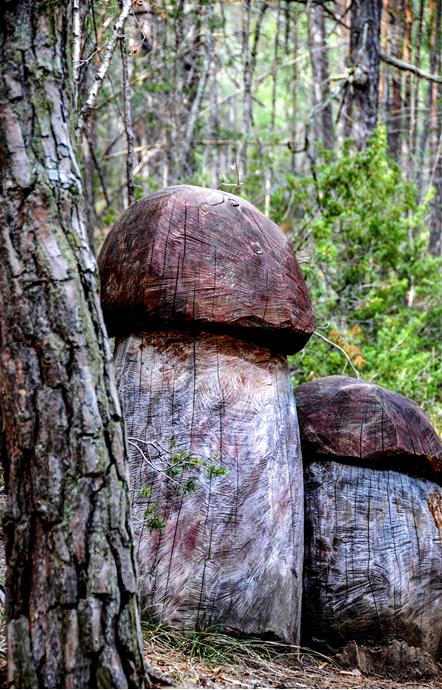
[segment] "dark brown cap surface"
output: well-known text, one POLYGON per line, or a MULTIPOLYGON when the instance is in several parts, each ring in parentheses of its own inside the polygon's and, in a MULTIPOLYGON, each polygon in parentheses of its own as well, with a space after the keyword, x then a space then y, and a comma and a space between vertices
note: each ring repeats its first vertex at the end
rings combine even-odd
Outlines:
POLYGON ((236 332, 243 337, 265 339, 280 352, 294 352, 302 348, 314 330, 314 318, 309 294, 297 261, 287 239, 277 226, 249 203, 238 197, 221 191, 183 185, 164 189, 134 204, 122 214, 105 240, 98 260, 100 272, 103 311, 110 336, 150 327, 153 323, 190 324, 203 328, 212 327, 225 332, 236 332))
POLYGON ((442 476, 442 444, 431 423, 419 407, 406 397, 371 383, 345 376, 331 376, 298 386, 295 390, 304 457, 308 460, 321 458, 354 460, 353 464, 368 463, 375 467, 385 465, 400 469, 402 461, 404 469, 412 469, 416 474, 442 476))

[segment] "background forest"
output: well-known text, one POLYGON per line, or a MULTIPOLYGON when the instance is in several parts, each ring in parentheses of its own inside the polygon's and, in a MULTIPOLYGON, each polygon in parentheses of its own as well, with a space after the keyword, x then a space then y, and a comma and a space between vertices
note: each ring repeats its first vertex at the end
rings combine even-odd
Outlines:
POLYGON ((442 296, 441 292, 442 200, 442 0, 385 0, 381 2, 354 2, 361 10, 350 12, 351 0, 329 2, 180 0, 176 2, 135 0, 113 57, 105 51, 122 7, 116 2, 85 3, 82 19, 83 38, 77 58, 80 95, 90 93, 96 77, 106 73, 96 103, 84 103, 83 171, 87 196, 89 232, 97 250, 114 220, 129 203, 163 186, 184 182, 224 189, 245 197, 272 218, 291 237, 313 297, 317 318, 317 331, 308 346, 290 361, 295 383, 337 373, 356 374, 415 399, 440 429, 442 423, 441 386, 442 296), (360 34, 357 13, 368 13, 370 26, 380 23, 380 44, 371 33, 360 34))

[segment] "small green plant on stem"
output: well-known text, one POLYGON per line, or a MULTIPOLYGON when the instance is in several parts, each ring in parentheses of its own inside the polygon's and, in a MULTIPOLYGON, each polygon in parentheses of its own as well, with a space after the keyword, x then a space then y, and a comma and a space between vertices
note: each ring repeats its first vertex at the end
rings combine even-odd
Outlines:
MULTIPOLYGON (((227 469, 219 464, 219 455, 213 454, 206 458, 197 455, 185 449, 177 450, 177 441, 175 437, 170 438, 168 449, 156 441, 147 441, 134 437, 129 437, 127 442, 140 453, 144 461, 157 476, 163 476, 165 480, 174 487, 178 495, 183 498, 197 491, 202 473, 210 480, 227 475, 227 469), (153 459, 150 453, 154 454, 153 459)), ((158 502, 153 499, 153 486, 142 486, 138 491, 138 501, 146 500, 146 507, 144 511, 144 523, 149 530, 161 530, 165 528, 167 522, 161 512, 161 507, 158 502)))

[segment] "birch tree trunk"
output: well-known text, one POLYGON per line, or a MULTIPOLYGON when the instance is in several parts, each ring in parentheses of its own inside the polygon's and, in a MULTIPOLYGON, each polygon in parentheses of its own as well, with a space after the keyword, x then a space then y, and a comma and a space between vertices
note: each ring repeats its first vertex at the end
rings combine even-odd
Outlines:
POLYGON ((72 55, 72 4, 43 0, 18 0, 3 7, 0 46, 2 65, 0 109, 3 189, 0 210, 2 239, 0 245, 0 404, 2 427, 2 459, 8 491, 6 531, 9 684, 15 687, 61 688, 144 687, 144 667, 137 606, 137 582, 129 516, 127 472, 118 401, 113 384, 109 352, 97 296, 95 263, 87 241, 83 218, 83 197, 76 152, 72 55))

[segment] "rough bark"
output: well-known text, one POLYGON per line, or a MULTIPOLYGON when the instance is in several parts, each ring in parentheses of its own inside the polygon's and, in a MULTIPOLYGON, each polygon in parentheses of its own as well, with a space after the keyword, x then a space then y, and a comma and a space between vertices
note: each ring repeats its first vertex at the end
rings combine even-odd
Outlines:
POLYGON ((0 208, 2 240, 0 246, 0 398, 2 425, 2 459, 8 487, 6 526, 9 683, 15 687, 143 687, 144 670, 137 609, 136 576, 130 524, 125 457, 118 402, 112 381, 109 352, 98 302, 95 265, 84 229, 82 189, 75 151, 75 129, 72 60, 72 5, 44 0, 21 0, 3 6, 0 47, 2 65, 0 110, 1 122, 2 202, 0 208))
POLYGON ((376 125, 378 112, 378 97, 380 50, 380 25, 382 6, 382 0, 352 0, 351 9, 350 52, 349 59, 351 67, 351 89, 349 93, 352 104, 353 130, 353 135, 358 146, 362 148, 373 131, 376 125))
POLYGON ((285 357, 263 347, 225 335, 170 330, 149 332, 119 340, 115 354, 117 378, 130 446, 130 465, 134 519, 143 607, 153 618, 175 626, 189 628, 217 625, 224 629, 256 634, 270 633, 291 642, 298 642, 303 544, 303 484, 297 419, 285 357), (226 476, 212 477, 203 468, 186 470, 178 477, 166 477, 168 467, 175 452, 191 453, 206 460, 217 456, 216 463, 227 470, 226 476), (165 522, 164 529, 148 528, 154 505, 165 522), (195 491, 185 494, 182 489, 189 478, 196 479, 195 491))
POLYGON ((373 645, 389 644, 395 639, 437 655, 442 629, 442 547, 440 538, 442 526, 442 490, 438 484, 397 472, 356 466, 328 461, 312 461, 307 457, 305 480, 306 529, 303 613, 303 628, 305 639, 325 640, 335 648, 353 640, 373 645))
MULTIPOLYGON (((411 134, 413 125, 412 110, 413 103, 412 98, 412 72, 406 71, 404 82, 404 97, 403 101, 404 117, 404 134, 406 161, 406 171, 408 179, 412 179, 412 170, 413 166, 412 151, 412 138, 411 134)), ((405 15, 403 20, 404 24, 404 58, 407 64, 411 64, 413 59, 413 21, 414 17, 412 0, 404 0, 404 9, 405 15)))
POLYGON ((314 319, 309 294, 299 267, 288 240, 277 226, 250 204, 239 197, 219 191, 183 185, 162 190, 136 203, 121 216, 105 241, 99 259, 102 288, 102 304, 109 333, 115 335, 151 328, 153 322, 203 327, 229 333, 234 332, 254 341, 270 343, 278 352, 292 352, 302 348, 314 329, 314 319))

